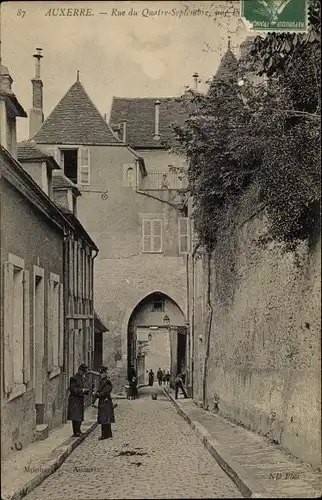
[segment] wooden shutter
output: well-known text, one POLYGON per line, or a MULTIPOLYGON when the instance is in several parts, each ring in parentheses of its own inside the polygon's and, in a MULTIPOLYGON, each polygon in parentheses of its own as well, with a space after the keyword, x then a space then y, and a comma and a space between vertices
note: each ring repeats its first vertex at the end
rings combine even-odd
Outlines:
POLYGON ((78 180, 79 184, 88 185, 90 184, 90 153, 89 148, 79 148, 78 153, 78 166, 79 164, 78 173, 78 180))
POLYGON ((4 265, 4 389, 6 394, 10 393, 13 388, 13 320, 12 316, 13 312, 13 273, 14 269, 12 264, 6 262, 4 265))
POLYGON ((58 366, 62 368, 64 364, 64 327, 65 323, 64 318, 65 320, 64 311, 64 288, 62 283, 60 283, 59 286, 59 341, 58 362, 58 366))
POLYGON ((148 219, 143 219, 142 222, 142 248, 143 252, 151 252, 152 250, 152 220, 148 219))
POLYGON ((23 291, 23 380, 26 385, 30 380, 31 370, 30 366, 31 362, 30 353, 30 278, 28 270, 24 270, 23 291))
POLYGON ((161 252, 162 250, 162 222, 160 219, 156 219, 152 221, 152 247, 154 252, 161 252))
POLYGON ((48 372, 52 371, 53 367, 53 300, 52 302, 53 296, 53 282, 50 280, 48 280, 47 307, 47 364, 47 368, 48 372))
POLYGON ((179 218, 179 253, 183 253, 185 254, 189 252, 189 219, 187 218, 179 218))

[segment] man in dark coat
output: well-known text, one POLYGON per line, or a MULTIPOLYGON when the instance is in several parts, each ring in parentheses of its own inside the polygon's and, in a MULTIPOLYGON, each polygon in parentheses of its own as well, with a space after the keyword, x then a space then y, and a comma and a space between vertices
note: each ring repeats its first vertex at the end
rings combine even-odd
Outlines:
POLYGON ((70 378, 68 406, 68 412, 67 419, 72 421, 73 437, 79 437, 81 434, 81 424, 84 419, 84 395, 89 393, 89 388, 88 390, 85 386, 86 381, 85 377, 88 370, 87 366, 85 364, 81 364, 78 369, 78 372, 70 378))
POLYGON ((112 384, 107 372, 107 367, 103 366, 99 369, 100 373, 100 380, 96 391, 94 395, 99 400, 98 405, 98 413, 97 420, 98 424, 101 424, 101 437, 98 439, 101 440, 112 438, 111 424, 115 422, 113 402, 111 396, 112 388, 112 384))
POLYGON ((148 374, 149 380, 149 386, 153 386, 154 382, 154 373, 152 369, 149 372, 149 376, 148 374))
POLYGON ((138 384, 136 372, 134 367, 131 365, 129 372, 129 395, 130 399, 136 399, 138 396, 138 391, 137 384, 138 384))
POLYGON ((184 387, 184 386, 181 373, 179 373, 175 379, 175 399, 178 399, 179 388, 183 394, 185 399, 189 397, 188 396, 184 387))
POLYGON ((157 377, 159 386, 163 385, 162 384, 163 377, 163 373, 160 367, 157 372, 157 377))

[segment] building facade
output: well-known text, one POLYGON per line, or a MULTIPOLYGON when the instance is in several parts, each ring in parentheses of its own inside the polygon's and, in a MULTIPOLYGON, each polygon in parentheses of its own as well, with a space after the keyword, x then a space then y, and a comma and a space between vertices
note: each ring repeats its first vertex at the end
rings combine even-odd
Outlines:
MULTIPOLYGON (((131 116, 127 125, 121 115, 122 129, 107 124, 93 104, 78 78, 36 133, 33 123, 33 139, 39 148, 55 156, 66 177, 75 184, 82 195, 78 201, 78 218, 100 249, 95 266, 95 300, 97 311, 103 322, 109 326, 109 333, 102 338, 103 362, 108 365, 116 390, 123 390, 130 364, 137 364, 137 341, 139 329, 143 324, 137 324, 136 314, 142 311, 141 307, 148 299, 147 317, 144 322, 144 327, 157 329, 166 340, 172 335, 177 346, 177 334, 169 333, 180 328, 186 333, 187 311, 187 297, 185 292, 187 280, 187 257, 189 242, 188 221, 179 189, 183 186, 182 181, 170 168, 178 164, 178 156, 170 154, 162 143, 173 117, 176 113, 170 99, 160 103, 149 100, 147 113, 131 125, 131 116), (137 133, 141 133, 144 124, 147 139, 138 146, 130 137, 134 130, 133 124, 137 133), (162 317, 154 307, 154 303, 159 301, 162 295, 162 317), (171 318, 167 304, 175 304, 177 311, 171 318), (170 327, 164 325, 164 316, 170 317, 170 327)), ((170 360, 169 347, 167 366, 173 366, 174 372, 179 369, 178 363, 170 360)), ((156 358, 154 370, 164 363, 163 358, 156 358)), ((188 357, 181 354, 179 358, 183 368, 188 357)), ((177 350, 171 358, 178 360, 177 350)), ((142 330, 140 335, 146 336, 146 332, 142 330)), ((116 111, 113 104, 112 115, 116 111)))
POLYGON ((52 156, 40 150, 32 143, 16 144, 16 117, 27 117, 11 89, 12 80, 6 67, 1 66, 1 91, 0 95, 1 113, 0 190, 1 254, 1 391, 1 448, 3 457, 35 440, 46 438, 50 430, 66 420, 68 376, 76 370, 77 364, 85 361, 92 367, 94 356, 93 262, 97 248, 73 213, 77 189, 56 172, 61 169, 52 156), (60 205, 55 202, 55 196, 60 205))

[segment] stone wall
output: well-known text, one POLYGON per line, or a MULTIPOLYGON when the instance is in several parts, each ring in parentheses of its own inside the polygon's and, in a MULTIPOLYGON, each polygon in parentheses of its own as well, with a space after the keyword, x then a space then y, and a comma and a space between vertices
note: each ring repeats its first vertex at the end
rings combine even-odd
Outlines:
MULTIPOLYGON (((321 263, 320 238, 312 244, 301 244, 295 252, 285 252, 281 246, 273 243, 264 246, 259 245, 259 237, 267 233, 267 222, 263 212, 253 216, 256 205, 250 197, 244 201, 229 230, 219 238, 219 243, 212 256, 211 269, 211 302, 213 313, 210 341, 210 353, 207 375, 206 394, 208 409, 214 409, 217 403, 221 414, 253 430, 266 435, 301 459, 315 465, 321 465, 320 445, 321 441, 321 388, 320 339, 321 263)), ((202 290, 195 291, 194 340, 194 399, 202 400, 202 383, 207 336, 207 322, 201 308, 207 311, 206 297, 207 291, 207 265, 204 261, 203 269, 202 290)), ((200 281, 200 269, 196 270, 195 262, 195 281, 200 281)))

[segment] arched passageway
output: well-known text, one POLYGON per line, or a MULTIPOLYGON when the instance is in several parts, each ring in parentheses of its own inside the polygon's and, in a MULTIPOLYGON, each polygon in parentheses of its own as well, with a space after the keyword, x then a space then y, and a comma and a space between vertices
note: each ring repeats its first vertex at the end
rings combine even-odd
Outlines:
POLYGON ((161 292, 153 292, 147 296, 137 304, 132 313, 128 325, 128 371, 132 364, 135 368, 137 373, 139 385, 147 383, 149 370, 152 369, 155 375, 159 367, 160 368, 171 373, 172 379, 181 371, 186 371, 187 362, 188 340, 185 316, 177 303, 168 296, 161 292))

